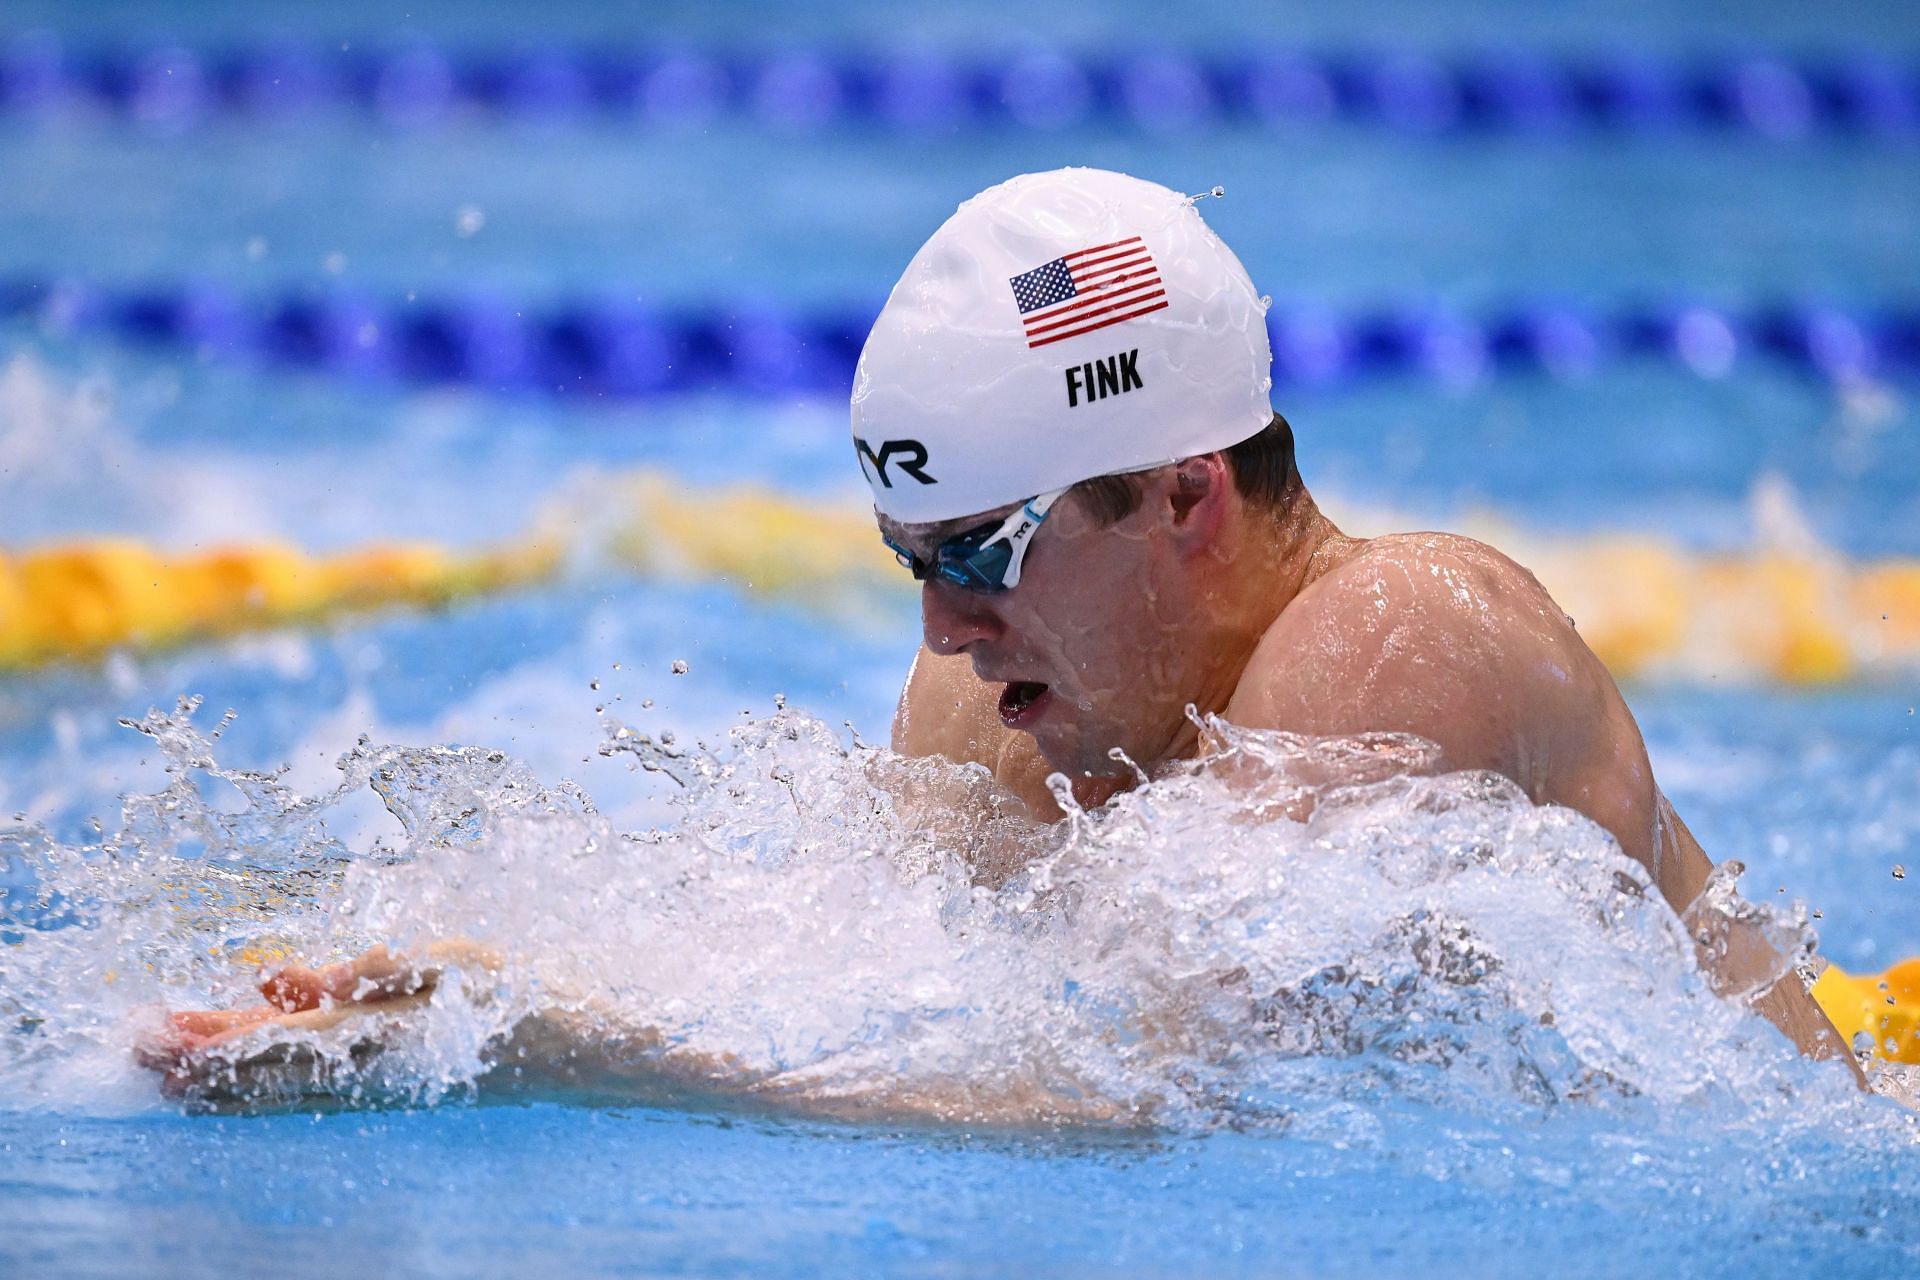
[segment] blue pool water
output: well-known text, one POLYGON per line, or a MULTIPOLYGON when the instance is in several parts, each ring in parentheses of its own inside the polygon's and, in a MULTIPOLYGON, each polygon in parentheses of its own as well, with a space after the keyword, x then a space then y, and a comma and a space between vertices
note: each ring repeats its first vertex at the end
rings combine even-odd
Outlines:
MULTIPOLYGON (((1449 796, 1442 820, 1382 790, 1356 802, 1405 845, 1382 861, 1362 821, 1227 840, 1204 791, 1154 791, 1152 813, 1093 827, 1046 865, 1102 904, 1044 938, 1006 923, 1019 904, 968 897, 918 838, 858 805, 886 727, 918 626, 909 594, 837 611, 726 580, 650 576, 592 540, 558 582, 433 613, 388 612, 210 645, 0 677, 0 874, 62 883, 77 926, 1 926, 0 1169, 0 1274, 1411 1274, 1906 1274, 1920 1265, 1920 1130, 1897 1102, 1859 1097, 1702 993, 1660 917, 1604 898, 1609 856, 1588 830, 1490 796, 1449 796), (164 1101, 124 1048, 154 1007, 235 1000, 250 976, 224 949, 248 941, 317 956, 447 932, 492 933, 527 952, 494 1005, 455 1002, 369 1105, 206 1116, 164 1101), (545 986, 583 990, 715 1047, 843 1089, 1075 1080, 1099 1098, 1158 1107, 1155 1132, 822 1122, 749 1107, 657 1106, 489 1077, 463 1047, 545 986), (1399 1006, 1363 983, 1330 982, 1359 1047, 1295 1044, 1191 981, 1239 965, 1292 982, 1335 962, 1408 981, 1399 1006), (721 781, 681 789, 608 754, 609 721, 710 745, 721 781), (1394 966, 1454 922, 1501 957, 1504 986, 1470 990, 1394 966), (330 797, 359 738, 447 812, 398 822, 364 783, 330 797), (182 744, 237 712, 207 755, 227 772, 284 766, 291 794, 247 803, 182 744), (1126 1012, 1202 1029, 1196 1045, 1128 1043, 1126 1012), (206 703, 146 737, 118 724, 187 693, 206 703), (525 770, 429 751, 438 743, 496 748, 525 770)), ((730 117, 692 135, 589 123, 456 121, 421 131, 335 111, 158 132, 92 114, 0 120, 0 267, 17 274, 489 296, 524 306, 603 289, 676 304, 875 305, 916 245, 961 197, 1010 173, 1072 162, 1117 166, 1191 190, 1227 186, 1207 215, 1274 295, 1324 304, 1686 298, 1726 305, 1807 293, 1853 309, 1913 299, 1920 156, 1910 143, 1701 134, 1424 137, 1338 124, 1150 137, 1116 124, 910 139, 855 127, 797 139, 730 117)), ((15 320, 0 328, 0 547, 121 533, 176 550, 262 538, 325 551, 390 537, 489 545, 551 520, 589 531, 632 518, 618 484, 634 470, 860 506, 838 402, 773 394, 598 404, 289 373, 15 320)), ((1920 556, 1920 444, 1910 385, 1837 388, 1749 359, 1722 380, 1626 361, 1582 379, 1394 380, 1289 395, 1305 476, 1336 517, 1442 524, 1490 513, 1535 537, 1647 532, 1682 546, 1748 554, 1768 536, 1755 493, 1782 494, 1819 541, 1848 557, 1920 556)), ((1665 788, 1711 854, 1746 862, 1749 898, 1815 910, 1823 955, 1856 971, 1920 952, 1920 683, 1911 670, 1815 692, 1694 675, 1628 688, 1665 788)), ((543 6, 539 31, 509 8, 345 5, 240 16, 225 7, 19 3, 0 16, 0 38, 49 29, 67 43, 274 38, 508 44, 646 34, 727 47, 896 43, 896 7, 543 6)), ((1261 35, 1339 44, 1916 49, 1903 7, 1860 0, 1834 11, 1726 2, 1687 18, 1642 6, 1437 8, 1379 1, 1291 12, 1261 35)), ((937 48, 1227 46, 1247 36, 1241 6, 1190 5, 1171 35, 1154 5, 1069 17, 985 1, 945 6, 912 35, 937 48)))

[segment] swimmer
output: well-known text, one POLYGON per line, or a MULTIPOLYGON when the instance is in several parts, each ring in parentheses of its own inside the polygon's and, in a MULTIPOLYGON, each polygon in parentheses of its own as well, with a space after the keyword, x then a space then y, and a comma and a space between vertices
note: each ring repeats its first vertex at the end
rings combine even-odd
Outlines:
MULTIPOLYGON (((865 343, 852 390, 853 449, 873 495, 881 536, 920 584, 924 637, 892 726, 895 751, 981 765, 1041 818, 1061 816, 1048 777, 1064 774, 1079 805, 1093 807, 1199 750, 1198 713, 1244 726, 1313 736, 1398 731, 1437 743, 1444 769, 1493 771, 1515 781, 1534 802, 1574 808, 1608 831, 1682 917, 1695 907, 1713 865, 1658 789, 1638 726, 1608 672, 1531 573, 1486 544, 1440 532, 1350 538, 1318 509, 1296 466, 1292 427, 1273 409, 1265 305, 1239 261, 1201 219, 1196 199, 1119 173, 1074 169, 1016 177, 963 204, 911 261, 865 343)), ((266 981, 264 1009, 173 1015, 174 1036, 145 1054, 177 1089, 204 1081, 221 1045, 274 1024, 293 1029, 428 998, 438 968, 377 952, 329 970, 291 969, 266 981)), ((1791 970, 1753 1004, 1810 1056, 1853 1059, 1791 970)), ((1702 962, 1719 990, 1752 990, 1781 967, 1765 941, 1733 927, 1702 962)), ((727 1063, 682 1064, 681 1080, 727 1081, 727 1063)), ((468 964, 499 961, 469 948, 468 964)))

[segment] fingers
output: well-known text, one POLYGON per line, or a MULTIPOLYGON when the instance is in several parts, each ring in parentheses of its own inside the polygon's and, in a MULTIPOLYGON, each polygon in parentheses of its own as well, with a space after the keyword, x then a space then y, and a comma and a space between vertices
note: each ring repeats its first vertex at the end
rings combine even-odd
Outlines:
POLYGON ((258 1006, 252 1008, 233 1010, 183 1011, 171 1014, 169 1020, 173 1029, 182 1036, 202 1041, 213 1040, 279 1015, 279 1011, 271 1006, 258 1006))
POLYGON ((316 968, 291 963, 264 978, 258 988, 271 1006, 288 1013, 312 1010, 329 1003, 372 1002, 432 989, 435 972, 417 970, 406 958, 393 956, 383 944, 352 960, 316 968))
MULTIPOLYGON (((435 965, 458 967, 475 972, 497 973, 506 965, 505 957, 499 952, 465 937, 454 937, 434 943, 427 948, 426 955, 435 965)), ((1916 986, 1920 989, 1920 962, 1916 962, 1916 986)))
POLYGON ((201 1103, 223 1101, 251 1103, 339 1093, 368 1058, 377 1054, 410 1013, 427 1005, 431 995, 419 992, 370 1002, 349 1000, 318 1009, 287 1013, 268 1005, 240 1011, 191 1011, 170 1015, 163 1029, 140 1039, 133 1048, 136 1062, 157 1074, 163 1096, 201 1103))
POLYGON ((343 1002, 352 998, 358 984, 354 960, 317 968, 291 963, 265 977, 257 986, 269 1006, 288 1013, 314 1009, 327 1002, 343 1002))
POLYGON ((494 972, 504 963, 498 954, 462 938, 428 947, 425 967, 378 945, 353 960, 317 967, 294 963, 262 976, 257 986, 266 1003, 246 1009, 180 1011, 168 1015, 161 1026, 138 1038, 132 1048, 135 1061, 159 1075, 165 1096, 206 1098, 222 1091, 239 1096, 275 1089, 281 1076, 307 1081, 299 1087, 322 1087, 349 1057, 355 1065, 401 1016, 431 1000, 443 965, 494 972), (342 1033, 350 1038, 329 1049, 307 1040, 363 1018, 365 1031, 342 1033), (345 1053, 338 1063, 329 1054, 345 1053))
POLYGON ((135 1059, 143 1066, 165 1072, 177 1070, 182 1063, 249 1029, 282 1016, 281 1011, 270 1005, 240 1010, 183 1011, 170 1014, 162 1028, 139 1039, 134 1046, 135 1059))

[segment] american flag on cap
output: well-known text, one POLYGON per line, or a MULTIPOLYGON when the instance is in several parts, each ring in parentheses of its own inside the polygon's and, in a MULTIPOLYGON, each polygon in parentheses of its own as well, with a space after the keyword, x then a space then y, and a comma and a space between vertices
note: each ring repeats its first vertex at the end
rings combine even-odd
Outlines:
POLYGON ((1142 238, 1136 235, 1119 241, 1078 250, 1010 279, 1030 350, 1154 312, 1168 306, 1161 277, 1142 238))

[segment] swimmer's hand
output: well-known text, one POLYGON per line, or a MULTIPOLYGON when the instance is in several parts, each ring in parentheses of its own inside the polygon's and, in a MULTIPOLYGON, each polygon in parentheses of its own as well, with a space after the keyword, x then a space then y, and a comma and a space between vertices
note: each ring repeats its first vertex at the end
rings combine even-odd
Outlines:
POLYGON ((171 1012, 161 1030, 135 1044, 136 1061, 161 1075, 161 1089, 167 1096, 230 1100, 283 1092, 290 1073, 307 1072, 321 1093, 334 1087, 317 1043, 322 1035, 344 1046, 348 1061, 356 1066, 378 1052, 380 1041, 399 1016, 428 1002, 446 966, 493 972, 503 965, 498 954, 469 940, 455 939, 432 945, 418 961, 377 946, 355 959, 318 968, 292 964, 264 976, 259 985, 264 1004, 239 1009, 171 1012), (337 1031, 345 1024, 357 1024, 354 1033, 337 1031))
MULTIPOLYGON (((884 1075, 831 1084, 810 1077, 753 1067, 729 1054, 700 1051, 653 1027, 635 1026, 598 1001, 562 1003, 533 1012, 485 1052, 492 1065, 481 1085, 491 1089, 549 1091, 651 1105, 706 1108, 715 1105, 865 1122, 913 1121, 951 1124, 1132 1126, 1149 1122, 1147 1115, 1078 1087, 1059 1095, 1032 1082, 990 1079, 904 1084, 884 1075)), ((413 1014, 429 1004, 446 969, 498 973, 505 965, 498 952, 459 938, 426 948, 416 959, 378 946, 354 960, 317 968, 293 964, 265 976, 258 985, 265 1003, 240 1009, 172 1012, 161 1030, 135 1047, 137 1061, 160 1075, 162 1092, 200 1108, 362 1103, 369 1099, 370 1066, 413 1014)))

